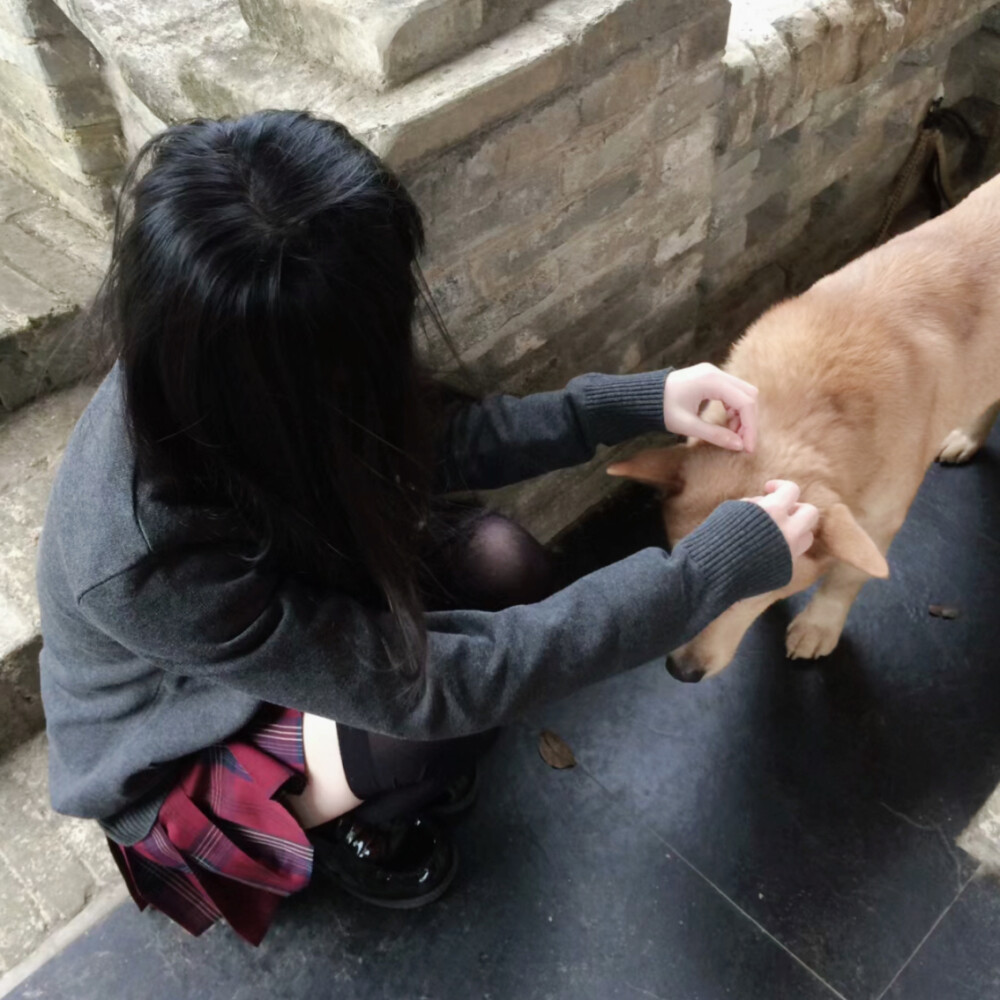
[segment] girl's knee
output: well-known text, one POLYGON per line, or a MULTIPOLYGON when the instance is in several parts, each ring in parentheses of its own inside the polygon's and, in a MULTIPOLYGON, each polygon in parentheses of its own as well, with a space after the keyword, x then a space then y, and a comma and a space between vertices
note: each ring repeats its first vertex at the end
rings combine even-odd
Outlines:
POLYGON ((527 531, 512 521, 499 515, 491 514, 482 518, 476 525, 468 546, 466 573, 473 591, 491 610, 540 600, 552 593, 554 574, 552 558, 542 545, 527 531))

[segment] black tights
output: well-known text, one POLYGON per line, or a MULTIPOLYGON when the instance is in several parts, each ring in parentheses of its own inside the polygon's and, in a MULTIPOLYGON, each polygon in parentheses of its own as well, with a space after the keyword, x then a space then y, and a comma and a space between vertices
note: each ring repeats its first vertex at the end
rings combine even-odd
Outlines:
MULTIPOLYGON (((555 578, 548 553, 526 530, 500 515, 479 513, 463 517, 429 558, 425 584, 428 608, 439 610, 465 608, 494 611, 518 604, 535 603, 552 593, 555 578)), ((412 741, 366 732, 338 723, 338 735, 346 780, 353 793, 364 802, 352 814, 362 822, 381 823, 411 816, 440 795, 452 780, 471 767, 496 739, 497 730, 443 741, 412 741)))

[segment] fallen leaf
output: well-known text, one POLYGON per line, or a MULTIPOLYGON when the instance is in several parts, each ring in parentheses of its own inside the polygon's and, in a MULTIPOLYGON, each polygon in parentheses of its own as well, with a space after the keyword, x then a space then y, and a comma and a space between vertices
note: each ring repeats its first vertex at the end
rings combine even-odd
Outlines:
POLYGON ((932 616, 948 620, 952 620, 956 619, 960 616, 960 612, 958 608, 953 606, 935 604, 929 606, 929 612, 932 616))
POLYGON ((543 730, 540 735, 538 746, 540 756, 550 766, 557 769, 564 769, 574 767, 577 761, 571 749, 561 737, 549 730, 543 730))

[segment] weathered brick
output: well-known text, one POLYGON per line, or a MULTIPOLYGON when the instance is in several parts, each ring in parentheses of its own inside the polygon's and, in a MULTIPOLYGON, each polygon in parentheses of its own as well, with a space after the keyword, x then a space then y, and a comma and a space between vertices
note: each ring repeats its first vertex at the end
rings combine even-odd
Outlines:
POLYGON ((628 226, 630 219, 613 227, 603 225, 585 230, 556 250, 553 257, 559 262, 558 285, 563 288, 578 287, 591 279, 595 275, 610 268, 621 269, 639 268, 653 258, 652 236, 647 232, 638 232, 635 225, 628 226))
POLYGON ((716 123, 715 132, 719 132, 720 103, 723 97, 725 82, 724 70, 716 64, 707 64, 702 69, 670 87, 652 101, 651 110, 653 121, 653 141, 660 143, 674 135, 700 116, 709 116, 716 123))
POLYGON ((783 130, 779 123, 783 125, 793 97, 794 72, 792 56, 782 38, 775 30, 771 29, 760 36, 746 41, 761 69, 761 88, 753 128, 766 128, 773 136, 783 130))
POLYGON ((978 95, 1000 103, 1000 34, 990 31, 981 31, 971 36, 956 49, 953 57, 955 61, 966 60, 969 67, 973 69, 975 90, 978 95))
POLYGON ((699 313, 699 332, 700 354, 716 361, 723 359, 731 343, 768 308, 786 295, 788 286, 787 272, 777 264, 769 263, 762 268, 742 275, 737 288, 731 285, 712 291, 703 299, 699 313))
POLYGON ((431 204, 437 207, 428 211, 429 229, 434 246, 446 256, 464 253, 511 226, 530 219, 544 220, 562 212, 567 199, 563 195, 563 165, 560 158, 550 157, 503 185, 491 184, 482 179, 471 179, 460 170, 454 177, 443 177, 431 204))
POLYGON ((710 273, 720 268, 743 252, 746 245, 747 235, 747 225, 746 216, 742 215, 733 221, 726 219, 730 224, 712 235, 704 250, 705 269, 710 273))
POLYGON ((755 185, 755 179, 759 185, 760 178, 755 175, 761 159, 761 149, 755 149, 740 158, 725 170, 717 171, 713 180, 713 218, 725 225, 727 220, 731 220, 746 214, 748 200, 755 185))
POLYGON ((481 303, 481 299, 473 283, 468 263, 462 261, 445 268, 435 264, 425 269, 424 276, 433 295, 436 305, 446 318, 460 318, 473 312, 481 303))
POLYGON ((903 34, 903 45, 908 46, 923 37, 936 26, 947 18, 949 7, 954 5, 957 14, 962 5, 960 0, 910 0, 905 6, 905 24, 903 34))
POLYGON ((826 30, 822 43, 822 60, 817 82, 817 92, 822 93, 834 87, 854 81, 858 74, 858 35, 856 29, 858 14, 848 0, 813 0, 809 7, 826 21, 826 30))
POLYGON ((858 50, 858 74, 862 75, 871 68, 884 63, 903 46, 907 44, 905 36, 908 19, 885 5, 880 5, 877 9, 877 14, 860 38, 858 50))
POLYGON ((717 64, 726 47, 729 30, 729 10, 725 5, 713 6, 702 16, 678 29, 678 37, 661 61, 661 72, 658 89, 664 89, 706 62, 717 64))
POLYGON ((673 321, 668 317, 661 321, 644 340, 639 352, 646 351, 630 369, 632 371, 652 370, 669 367, 683 367, 699 359, 696 344, 696 329, 694 325, 698 304, 696 295, 684 304, 684 309, 689 315, 688 325, 684 325, 683 316, 673 321))
POLYGON ((478 295, 486 321, 496 326, 500 326, 537 305, 558 289, 561 269, 555 255, 545 254, 537 258, 532 254, 534 262, 530 268, 525 268, 520 258, 506 258, 501 254, 485 254, 470 265, 471 279, 478 295))
POLYGON ((518 366, 527 363, 528 356, 541 353, 534 363, 539 364, 549 355, 555 356, 558 338, 572 334, 573 351, 556 358, 556 362, 565 372, 571 369, 574 357, 588 356, 584 346, 588 338, 609 336, 608 313, 614 303, 626 296, 634 296, 636 286, 648 268, 648 261, 644 255, 637 255, 591 274, 586 285, 561 288, 559 294, 546 299, 540 306, 518 317, 515 328, 507 330, 493 328, 477 331, 481 341, 467 356, 482 363, 486 369, 502 379, 515 377, 518 366))
POLYGON ((816 92, 823 69, 824 52, 830 28, 830 21, 815 10, 804 8, 792 14, 783 16, 774 22, 774 27, 785 43, 792 57, 792 69, 794 80, 789 100, 794 105, 810 101, 816 92))
POLYGON ((724 88, 722 142, 723 148, 740 148, 749 142, 754 132, 758 106, 763 90, 763 73, 751 48, 738 39, 732 39, 725 51, 725 81, 724 88))
POLYGON ((651 311, 658 314, 672 313, 679 308, 679 304, 688 301, 697 291, 697 285, 704 268, 704 256, 702 247, 698 246, 679 256, 658 262, 648 269, 646 280, 649 286, 648 303, 651 311))
POLYGON ((503 126, 484 137, 478 147, 465 161, 464 169, 469 178, 494 183, 507 183, 509 178, 518 179, 533 165, 573 138, 581 129, 581 112, 580 103, 574 94, 549 104, 510 125, 503 126))
POLYGON ((644 107, 640 112, 616 129, 591 134, 585 145, 571 147, 567 152, 563 173, 564 188, 567 194, 578 193, 592 186, 595 181, 626 170, 634 170, 638 159, 650 148, 652 136, 652 115, 649 107, 644 107))
POLYGON ((693 247, 698 246, 707 238, 711 211, 705 210, 691 222, 674 232, 660 237, 657 243, 654 259, 654 263, 659 265, 667 263, 685 253, 693 247))
POLYGON ((579 95, 581 124, 585 127, 643 108, 658 87, 662 70, 661 59, 658 55, 641 50, 617 62, 602 76, 582 88, 579 95))
POLYGON ((536 219, 530 227, 520 226, 497 243, 493 257, 501 262, 501 270, 505 280, 517 278, 534 268, 552 252, 578 239, 581 233, 588 233, 585 239, 598 241, 609 218, 629 212, 641 189, 641 181, 637 174, 632 173, 601 183, 548 218, 536 219))
POLYGON ((668 201, 672 203, 679 199, 685 200, 697 211, 703 205, 707 205, 711 197, 713 152, 716 135, 716 122, 713 116, 706 115, 671 138, 660 153, 660 180, 668 201))
POLYGON ((944 66, 925 67, 913 67, 911 73, 899 83, 881 90, 878 94, 858 104, 861 111, 860 128, 881 123, 892 117, 902 118, 916 126, 936 92, 943 78, 944 66))

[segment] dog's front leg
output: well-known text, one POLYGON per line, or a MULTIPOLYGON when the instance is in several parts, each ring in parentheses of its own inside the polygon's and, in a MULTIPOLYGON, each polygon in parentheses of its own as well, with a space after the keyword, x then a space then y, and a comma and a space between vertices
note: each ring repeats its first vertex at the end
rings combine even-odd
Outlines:
POLYGON ((870 579, 869 575, 845 563, 838 562, 820 584, 811 600, 803 610, 789 625, 786 637, 786 650, 790 659, 813 659, 829 655, 837 645, 851 606, 865 582, 870 579))

